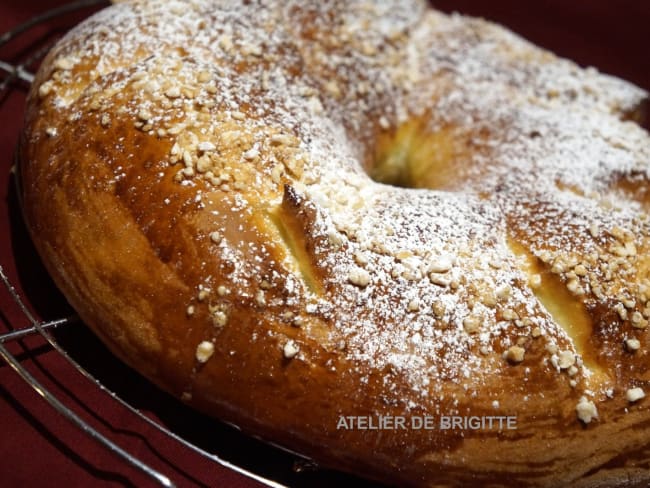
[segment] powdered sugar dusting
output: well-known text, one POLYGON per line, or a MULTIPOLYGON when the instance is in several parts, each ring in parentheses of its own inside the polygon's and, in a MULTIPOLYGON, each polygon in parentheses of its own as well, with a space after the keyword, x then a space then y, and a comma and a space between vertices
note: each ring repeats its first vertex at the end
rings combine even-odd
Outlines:
MULTIPOLYGON (((647 203, 629 190, 635 182, 648 186, 649 136, 633 123, 619 120, 634 110, 645 94, 629 84, 558 59, 490 23, 426 11, 420 2, 387 2, 323 5, 319 2, 263 2, 255 7, 218 1, 198 0, 187 2, 136 2, 118 5, 93 17, 64 39, 52 55, 57 61, 38 93, 56 108, 95 114, 103 127, 111 127, 110 108, 119 104, 128 120, 144 134, 171 143, 166 165, 180 187, 195 188, 200 202, 228 193, 247 217, 263 207, 278 208, 290 186, 310 223, 304 226, 323 282, 313 291, 287 259, 284 301, 275 308, 304 305, 304 317, 315 316, 329 324, 328 337, 358 369, 383 372, 388 391, 398 383, 425 397, 438 394, 444 380, 465 388, 478 389, 486 371, 500 374, 526 364, 533 351, 542 351, 547 374, 560 376, 582 391, 590 386, 590 373, 580 357, 580 347, 542 305, 511 242, 515 241, 567 287, 571 295, 591 311, 614 301, 628 311, 611 328, 643 324, 650 316, 650 281, 637 272, 641 253, 648 250, 647 203), (374 162, 376 141, 412 119, 425 119, 420 132, 433 134, 446 129, 466 146, 448 163, 458 165, 456 176, 437 189, 404 189, 376 183, 366 173, 374 162), (551 359, 558 347, 576 361, 574 373, 551 359), (87 66, 86 72, 73 75, 75 66, 87 66)), ((231 294, 254 296, 259 307, 268 305, 254 258, 237 250, 218 228, 208 238, 233 266, 231 294)), ((285 357, 309 359, 298 343, 281 339, 285 357)), ((227 326, 226 311, 216 308, 212 314, 221 326, 227 326)), ((216 289, 205 276, 205 287, 216 289)))

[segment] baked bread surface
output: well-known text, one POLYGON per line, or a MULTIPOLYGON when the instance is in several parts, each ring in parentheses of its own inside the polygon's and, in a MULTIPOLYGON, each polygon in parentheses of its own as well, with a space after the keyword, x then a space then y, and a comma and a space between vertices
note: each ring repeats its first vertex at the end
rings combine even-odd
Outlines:
POLYGON ((441 14, 416 1, 338 2, 198 1, 129 1, 100 12, 69 33, 47 56, 30 93, 20 153, 25 218, 38 250, 52 276, 81 317, 120 358, 161 387, 195 407, 328 466, 404 486, 642 486, 650 480, 649 441, 647 325, 650 312, 648 193, 649 137, 636 123, 645 93, 623 81, 575 66, 486 21, 441 14), (516 417, 516 428, 440 428, 442 417, 516 417), (405 418, 406 428, 350 428, 341 418, 405 418), (416 428, 412 419, 432 417, 435 429, 416 428))

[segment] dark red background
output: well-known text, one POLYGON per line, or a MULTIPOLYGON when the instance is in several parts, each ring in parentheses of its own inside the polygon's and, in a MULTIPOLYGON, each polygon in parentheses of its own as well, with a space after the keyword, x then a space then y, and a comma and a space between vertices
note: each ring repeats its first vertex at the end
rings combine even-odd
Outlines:
MULTIPOLYGON (((503 23, 537 43, 586 65, 592 65, 650 89, 650 2, 643 0, 620 0, 616 2, 589 0, 552 0, 523 2, 519 0, 446 0, 435 3, 441 9, 479 15, 503 23)), ((0 360, 0 486, 150 486, 150 480, 120 461, 74 429, 31 390, 4 362, 0 360)), ((245 437, 222 425, 190 412, 148 385, 114 360, 80 324, 70 324, 56 334, 59 341, 89 370, 136 407, 199 445, 224 457, 291 486, 370 486, 357 480, 323 471, 292 472, 293 458, 245 437)), ((253 487, 259 485, 203 458, 171 441, 116 404, 73 370, 39 338, 10 343, 8 347, 34 375, 85 419, 120 445, 169 476, 180 486, 208 486, 253 487)), ((0 101, 0 262, 37 314, 46 319, 58 318, 71 312, 46 277, 30 246, 21 223, 9 170, 20 127, 26 87, 19 85, 0 101)), ((24 59, 25 53, 72 25, 91 10, 86 10, 83 14, 69 15, 62 20, 48 22, 0 48, 0 60, 14 62, 24 59)), ((0 2, 0 34, 44 10, 67 2, 34 0, 22 2, 0 2)), ((0 332, 28 325, 4 289, 0 289, 0 332)))

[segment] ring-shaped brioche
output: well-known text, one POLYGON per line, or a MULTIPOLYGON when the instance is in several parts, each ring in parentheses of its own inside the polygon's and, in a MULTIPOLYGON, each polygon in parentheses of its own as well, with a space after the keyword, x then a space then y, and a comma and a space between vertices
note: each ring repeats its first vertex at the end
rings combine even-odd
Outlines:
POLYGON ((332 467, 405 486, 626 486, 649 481, 650 413, 643 395, 650 380, 647 331, 650 308, 648 195, 649 137, 634 121, 646 93, 626 83, 559 59, 489 22, 436 12, 418 1, 127 1, 94 15, 60 41, 42 65, 30 95, 20 153, 25 219, 47 268, 81 317, 120 358, 164 389, 197 408, 332 467), (516 427, 440 428, 440 418, 515 416, 516 427), (408 428, 368 430, 348 419, 405 418, 408 428), (429 416, 437 428, 420 430, 408 422, 429 416))

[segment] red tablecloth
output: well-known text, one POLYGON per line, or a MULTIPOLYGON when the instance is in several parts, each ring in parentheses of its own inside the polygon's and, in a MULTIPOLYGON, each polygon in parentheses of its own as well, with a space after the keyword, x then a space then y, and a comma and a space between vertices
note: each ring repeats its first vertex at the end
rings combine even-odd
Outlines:
MULTIPOLYGON (((503 23, 558 53, 628 79, 650 90, 650 57, 646 52, 650 43, 650 2, 643 0, 622 0, 616 3, 592 0, 523 2, 519 0, 443 0, 435 3, 444 10, 475 14, 503 23)), ((147 477, 120 461, 70 425, 29 388, 4 362, 0 360, 0 485, 5 486, 57 486, 152 485, 147 477)), ((77 373, 41 339, 34 337, 6 345, 33 374, 69 406, 122 447, 172 478, 180 486, 255 487, 257 483, 205 459, 161 434, 118 405, 77 373)), ((188 413, 184 408, 151 387, 114 360, 80 324, 70 324, 57 333, 58 340, 85 366, 136 407, 198 444, 226 458, 292 486, 360 486, 359 482, 346 477, 316 471, 295 475, 291 470, 293 459, 201 416, 188 413)), ((12 155, 21 123, 25 86, 14 89, 0 101, 0 263, 39 316, 49 320, 72 313, 46 277, 35 256, 22 226, 9 172, 12 155)), ((23 58, 28 51, 88 14, 87 10, 40 26, 0 49, 0 60, 12 62, 23 58)), ((28 0, 23 2, 0 2, 0 34, 44 10, 67 2, 59 0, 28 0)), ((26 325, 26 320, 4 289, 0 289, 0 333, 26 325)))

